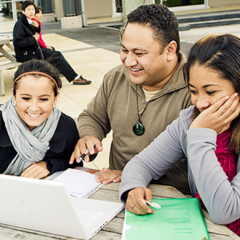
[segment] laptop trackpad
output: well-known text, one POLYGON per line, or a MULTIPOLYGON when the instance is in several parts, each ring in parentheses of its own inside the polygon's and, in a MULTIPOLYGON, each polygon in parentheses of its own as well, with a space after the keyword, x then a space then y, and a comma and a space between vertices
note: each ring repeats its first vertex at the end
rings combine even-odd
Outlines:
POLYGON ((91 226, 95 223, 97 222, 106 214, 100 205, 102 205, 102 201, 95 200, 91 201, 92 199, 79 198, 75 197, 70 197, 74 205, 78 216, 85 227, 87 228, 91 226))

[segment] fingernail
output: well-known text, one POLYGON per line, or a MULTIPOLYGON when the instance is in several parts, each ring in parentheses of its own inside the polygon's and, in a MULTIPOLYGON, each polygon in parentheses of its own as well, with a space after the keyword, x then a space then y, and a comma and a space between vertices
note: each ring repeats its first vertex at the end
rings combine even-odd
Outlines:
POLYGON ((152 209, 148 209, 148 213, 154 213, 156 212, 152 209))
POLYGON ((237 97, 238 95, 238 93, 235 93, 234 96, 237 97))
POLYGON ((229 96, 226 96, 225 99, 229 99, 229 96))

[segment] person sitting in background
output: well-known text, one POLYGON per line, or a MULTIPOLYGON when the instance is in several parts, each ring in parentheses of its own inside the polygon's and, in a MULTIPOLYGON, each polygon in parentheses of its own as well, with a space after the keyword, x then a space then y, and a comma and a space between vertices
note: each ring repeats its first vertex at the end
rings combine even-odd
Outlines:
POLYGON ((240 38, 229 34, 223 35, 210 35, 200 40, 191 48, 187 62, 184 68, 186 78, 189 84, 193 106, 181 111, 178 119, 176 120, 145 149, 131 160, 123 170, 122 179, 119 191, 121 200, 126 203, 127 210, 136 214, 144 214, 155 212, 145 204, 144 199, 152 201, 152 191, 146 187, 152 179, 157 179, 162 176, 167 169, 178 162, 185 155, 188 160, 188 179, 192 197, 197 197, 209 213, 213 222, 220 224, 225 224, 238 235, 240 235, 240 155, 240 104, 239 100, 240 88, 240 38))
POLYGON ((91 82, 78 75, 72 68, 61 53, 61 52, 57 51, 53 51, 47 48, 41 48, 38 43, 39 38, 40 28, 37 22, 31 20, 34 16, 35 12, 35 4, 31 1, 24 1, 22 4, 22 15, 20 19, 16 23, 13 30, 13 43, 16 55, 17 62, 24 62, 33 59, 43 59, 47 61, 57 68, 66 78, 69 82, 73 82, 73 84, 78 85, 87 85, 91 83, 91 82))
POLYGON ((31 60, 22 64, 16 72, 13 84, 13 97, 1 106, 0 117, 0 173, 38 179, 42 178, 57 171, 64 170, 70 167, 82 166, 82 164, 75 164, 70 166, 68 162, 76 144, 79 138, 78 131, 74 120, 57 109, 56 104, 59 94, 59 90, 62 86, 58 70, 49 63, 44 60, 31 60))
POLYGON ((38 42, 40 46, 40 47, 45 48, 47 48, 51 50, 55 50, 54 47, 50 46, 47 46, 43 39, 42 38, 42 26, 41 22, 42 18, 42 12, 41 7, 37 6, 35 8, 35 14, 33 19, 32 17, 32 21, 36 21, 40 28, 40 30, 38 42))

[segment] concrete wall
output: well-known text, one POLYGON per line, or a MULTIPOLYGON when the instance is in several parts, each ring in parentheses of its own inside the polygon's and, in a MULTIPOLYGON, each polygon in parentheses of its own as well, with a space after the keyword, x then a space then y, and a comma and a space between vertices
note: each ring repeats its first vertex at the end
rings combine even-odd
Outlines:
POLYGON ((50 13, 46 14, 43 14, 42 18, 42 22, 41 20, 42 24, 44 22, 51 22, 55 21, 54 13, 50 13))
POLYGON ((124 27, 127 21, 127 15, 132 11, 136 9, 140 6, 143 5, 147 5, 155 3, 155 0, 136 0, 132 1, 128 0, 122 0, 123 14, 123 21, 124 27))
POLYGON ((64 17, 63 11, 62 0, 54 0, 55 9, 57 17, 57 20, 61 20, 62 17, 64 17))
POLYGON ((228 1, 224 0, 208 0, 208 4, 210 8, 224 7, 236 5, 240 5, 240 1, 238 0, 226 0, 228 1))
MULTIPOLYGON (((110 17, 112 17, 114 13, 112 11, 112 0, 84 0, 85 14, 88 19, 110 17)), ((155 2, 155 0, 122 0, 123 8, 123 16, 131 11, 140 5, 145 4, 150 4, 155 2)), ((208 0, 208 6, 211 8, 230 6, 236 5, 240 5, 240 0, 208 0)), ((63 16, 64 18, 63 11, 62 0, 53 0, 55 6, 57 18, 59 21, 63 16)))
POLYGON ((112 1, 110 0, 86 0, 84 1, 85 9, 85 13, 88 19, 95 18, 108 17, 112 17, 113 14, 112 9, 112 1))

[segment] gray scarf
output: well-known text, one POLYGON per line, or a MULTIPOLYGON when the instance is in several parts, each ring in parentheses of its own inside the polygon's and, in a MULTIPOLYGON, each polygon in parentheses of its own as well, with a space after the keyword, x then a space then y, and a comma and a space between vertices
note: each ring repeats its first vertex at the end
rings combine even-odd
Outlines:
POLYGON ((51 115, 39 126, 30 131, 25 123, 19 116, 14 105, 14 101, 13 96, 11 99, 1 106, 2 114, 8 134, 15 150, 16 150, 17 154, 9 165, 7 169, 3 174, 17 175, 18 176, 29 166, 42 160, 46 153, 49 148, 49 142, 53 136, 57 127, 59 119, 60 119, 61 113, 57 108, 53 108, 51 115))

